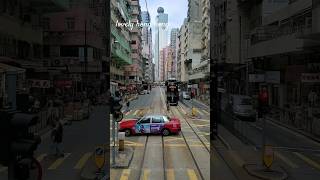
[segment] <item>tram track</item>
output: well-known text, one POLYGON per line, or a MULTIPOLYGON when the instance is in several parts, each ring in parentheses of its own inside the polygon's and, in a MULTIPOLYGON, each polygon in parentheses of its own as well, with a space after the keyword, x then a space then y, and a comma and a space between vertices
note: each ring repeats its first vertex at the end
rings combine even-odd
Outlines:
MULTIPOLYGON (((187 138, 184 132, 182 131, 180 132, 182 139, 183 137, 184 143, 185 143, 188 150, 195 165, 199 174, 201 179, 204 180, 206 180, 204 175, 201 170, 200 165, 200 164, 197 160, 194 153, 191 149, 191 145, 190 144, 187 140, 187 138)), ((190 124, 185 118, 180 118, 180 120, 184 120, 188 126, 196 136, 199 141, 200 141, 202 145, 206 150, 208 154, 208 157, 210 157, 210 151, 206 146, 202 139, 201 139, 197 133, 192 127, 190 124)), ((177 115, 178 111, 180 115, 180 117, 182 117, 181 111, 177 110, 179 109, 176 107, 171 107, 170 110, 172 113, 172 114, 177 116, 178 114, 177 115), (176 111, 175 113, 173 112, 176 111)))

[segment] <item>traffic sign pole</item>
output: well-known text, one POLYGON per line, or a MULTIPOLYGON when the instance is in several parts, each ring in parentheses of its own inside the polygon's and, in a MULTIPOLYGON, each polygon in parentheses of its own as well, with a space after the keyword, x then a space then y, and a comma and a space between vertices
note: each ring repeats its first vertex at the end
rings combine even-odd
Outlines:
POLYGON ((115 121, 112 114, 111 113, 112 127, 112 135, 113 139, 112 137, 113 142, 112 153, 112 166, 115 166, 116 162, 115 161, 115 154, 116 154, 115 150, 116 152, 115 147, 115 121))

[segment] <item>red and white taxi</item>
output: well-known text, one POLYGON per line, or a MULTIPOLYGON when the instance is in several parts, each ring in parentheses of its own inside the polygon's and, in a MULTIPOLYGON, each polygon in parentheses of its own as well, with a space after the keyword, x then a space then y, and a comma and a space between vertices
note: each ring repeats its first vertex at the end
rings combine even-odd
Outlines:
POLYGON ((146 115, 138 119, 123 119, 119 124, 120 126, 119 131, 121 132, 125 132, 125 135, 128 136, 136 134, 161 134, 165 136, 166 136, 172 133, 179 133, 181 130, 181 126, 180 121, 178 118, 165 116, 166 115, 146 115))

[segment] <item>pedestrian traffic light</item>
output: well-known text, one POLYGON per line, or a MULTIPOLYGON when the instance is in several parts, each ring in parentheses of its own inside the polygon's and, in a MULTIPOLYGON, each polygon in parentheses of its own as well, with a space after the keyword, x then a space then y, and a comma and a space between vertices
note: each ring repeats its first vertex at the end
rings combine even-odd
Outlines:
POLYGON ((12 131, 11 137, 14 139, 11 143, 11 152, 15 155, 28 156, 32 156, 38 145, 41 141, 39 137, 34 135, 33 133, 29 133, 29 127, 35 125, 38 121, 38 117, 33 115, 20 113, 17 113, 13 115, 13 116, 10 123, 11 123, 11 133, 12 131))
POLYGON ((258 98, 258 117, 260 118, 264 117, 262 116, 268 112, 268 93, 265 87, 260 91, 258 98))
POLYGON ((112 100, 113 98, 112 102, 113 100, 111 107, 112 105, 113 112, 112 110, 113 116, 115 119, 119 119, 122 112, 121 111, 122 107, 121 102, 121 98, 119 97, 113 97, 112 100))
POLYGON ((38 121, 38 117, 33 115, 21 113, 11 112, 0 112, 0 132, 1 136, 0 160, 0 164, 7 166, 11 169, 12 168, 13 173, 16 179, 28 179, 29 175, 29 171, 31 166, 31 162, 33 158, 33 154, 37 147, 41 143, 41 138, 33 133, 29 133, 29 127, 35 125, 38 121))

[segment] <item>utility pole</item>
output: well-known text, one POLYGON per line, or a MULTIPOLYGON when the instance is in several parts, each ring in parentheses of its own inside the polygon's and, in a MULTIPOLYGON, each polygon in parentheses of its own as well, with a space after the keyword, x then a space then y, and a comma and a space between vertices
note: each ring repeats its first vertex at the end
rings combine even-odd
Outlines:
POLYGON ((88 60, 87 57, 87 20, 85 20, 85 33, 84 35, 85 39, 84 46, 85 44, 84 51, 84 55, 85 71, 85 88, 87 93, 88 93, 87 90, 87 79, 88 81, 87 74, 88 76, 87 71, 88 60))
POLYGON ((215 43, 214 30, 214 4, 211 0, 210 3, 210 7, 211 11, 209 11, 211 20, 210 23, 210 72, 213 72, 209 75, 211 76, 210 81, 210 88, 212 92, 213 96, 210 100, 210 104, 212 104, 212 113, 212 123, 210 126, 210 139, 215 139, 215 138, 218 134, 219 110, 218 111, 219 106, 218 101, 218 81, 217 77, 218 73, 218 61, 215 59, 214 54, 214 41, 215 43))

